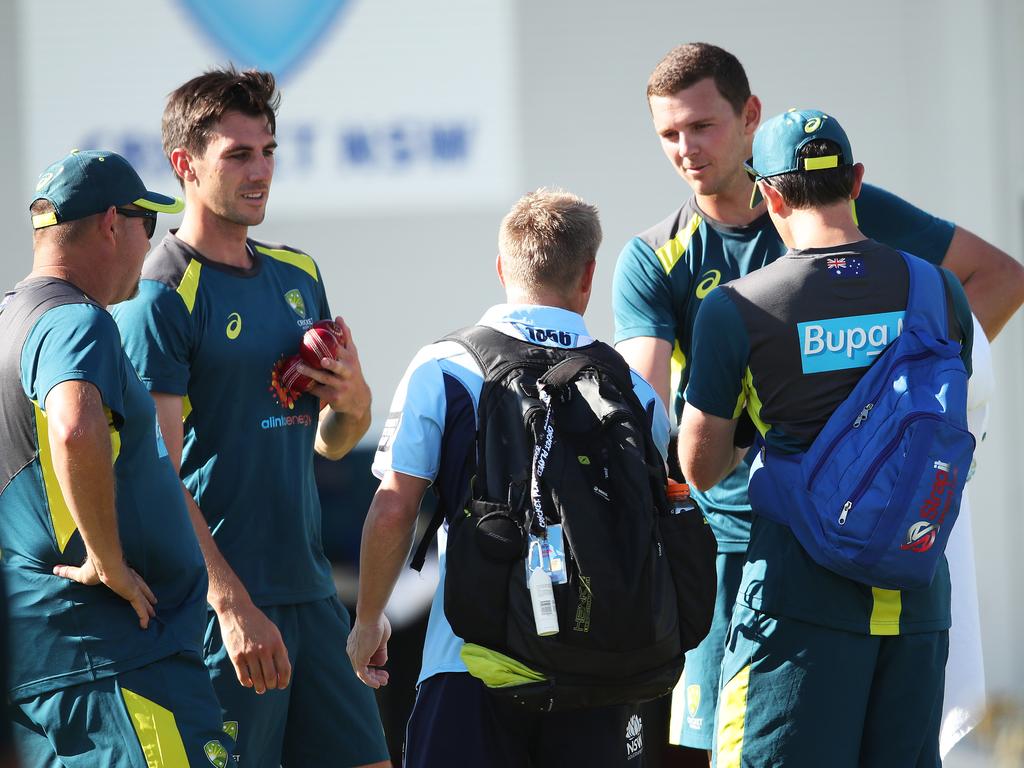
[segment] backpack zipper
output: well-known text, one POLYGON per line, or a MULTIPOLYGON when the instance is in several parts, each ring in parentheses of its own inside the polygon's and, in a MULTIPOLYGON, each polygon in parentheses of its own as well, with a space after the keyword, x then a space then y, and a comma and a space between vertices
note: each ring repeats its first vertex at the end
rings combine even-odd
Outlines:
MULTIPOLYGON (((834 437, 816 463, 810 475, 807 486, 810 489, 822 467, 840 442, 852 428, 858 428, 867 418, 884 391, 884 384, 866 404, 852 424, 834 437)), ((891 373, 900 363, 924 358, 932 354, 929 350, 916 353, 904 355, 898 358, 890 365, 883 378, 887 379, 891 373)))
POLYGON ((900 424, 899 431, 875 457, 851 495, 850 499, 846 501, 841 510, 838 520, 840 526, 844 525, 851 510, 867 490, 882 464, 897 448, 910 423, 922 420, 932 420, 941 421, 942 417, 936 414, 925 412, 915 412, 905 417, 900 424))

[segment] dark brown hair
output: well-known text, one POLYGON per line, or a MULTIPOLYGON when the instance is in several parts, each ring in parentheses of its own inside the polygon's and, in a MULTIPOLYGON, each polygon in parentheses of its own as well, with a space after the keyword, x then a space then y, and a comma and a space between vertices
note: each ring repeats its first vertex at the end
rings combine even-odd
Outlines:
POLYGON ((735 113, 739 115, 751 94, 748 79, 742 66, 734 55, 712 44, 697 42, 680 45, 670 51, 657 65, 648 80, 647 91, 648 101, 653 96, 671 96, 708 78, 712 78, 719 92, 731 105, 735 113))
POLYGON ((273 73, 254 70, 238 71, 233 67, 209 71, 188 81, 170 94, 162 117, 162 141, 165 154, 169 159, 172 151, 180 146, 194 154, 203 154, 211 136, 211 129, 229 112, 239 112, 251 116, 265 116, 272 134, 276 134, 276 114, 280 101, 273 73))

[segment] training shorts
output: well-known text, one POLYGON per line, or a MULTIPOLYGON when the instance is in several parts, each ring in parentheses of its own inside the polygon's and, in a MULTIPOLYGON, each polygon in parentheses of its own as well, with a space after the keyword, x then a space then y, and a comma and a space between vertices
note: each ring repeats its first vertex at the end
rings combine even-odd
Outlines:
POLYGON ((14 703, 12 710, 15 740, 24 767, 42 768, 133 768, 207 766, 234 768, 234 743, 225 731, 206 669, 197 654, 182 653, 99 680, 76 685, 14 703))
POLYGON ((221 706, 226 730, 235 737, 240 764, 248 768, 279 768, 331 766, 338 768, 368 764, 388 759, 388 751, 373 691, 356 678, 345 649, 350 627, 349 615, 336 596, 307 603, 260 607, 281 633, 293 668, 289 687, 260 694, 240 684, 222 641, 218 620, 211 610, 205 640, 206 664, 221 706))
POLYGON ((772 617, 737 603, 725 651, 717 716, 714 764, 717 768, 819 768, 825 764, 831 768, 940 768, 938 740, 948 642, 948 630, 891 636, 875 636, 848 632, 781 617, 772 617))

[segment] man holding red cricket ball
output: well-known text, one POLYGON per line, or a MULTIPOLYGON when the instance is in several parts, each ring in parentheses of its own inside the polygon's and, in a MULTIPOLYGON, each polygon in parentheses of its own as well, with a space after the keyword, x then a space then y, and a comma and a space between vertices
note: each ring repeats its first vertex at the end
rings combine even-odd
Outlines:
POLYGON ((185 193, 185 211, 181 227, 167 235, 146 261, 137 299, 121 304, 115 313, 126 352, 156 401, 158 419, 170 456, 179 466, 191 517, 209 570, 209 615, 204 647, 205 661, 223 712, 224 728, 244 766, 385 765, 388 753, 373 693, 358 681, 344 653, 350 618, 339 601, 321 541, 321 513, 313 473, 313 450, 332 460, 344 457, 369 428, 371 397, 350 331, 340 317, 332 321, 320 272, 312 258, 293 248, 249 239, 248 228, 262 222, 274 169, 276 89, 271 73, 225 70, 207 72, 171 93, 163 117, 163 147, 185 193))

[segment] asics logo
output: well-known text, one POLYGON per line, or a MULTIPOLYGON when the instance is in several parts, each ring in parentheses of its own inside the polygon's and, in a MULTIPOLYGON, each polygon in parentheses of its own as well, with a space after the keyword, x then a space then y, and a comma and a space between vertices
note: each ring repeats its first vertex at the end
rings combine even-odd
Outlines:
POLYGON ((234 340, 240 335, 242 327, 242 320, 238 312, 234 312, 229 315, 226 330, 227 339, 234 340))
POLYGON ((712 269, 704 273, 701 280, 696 287, 695 291, 695 295, 699 300, 704 298, 721 282, 721 271, 712 269))

